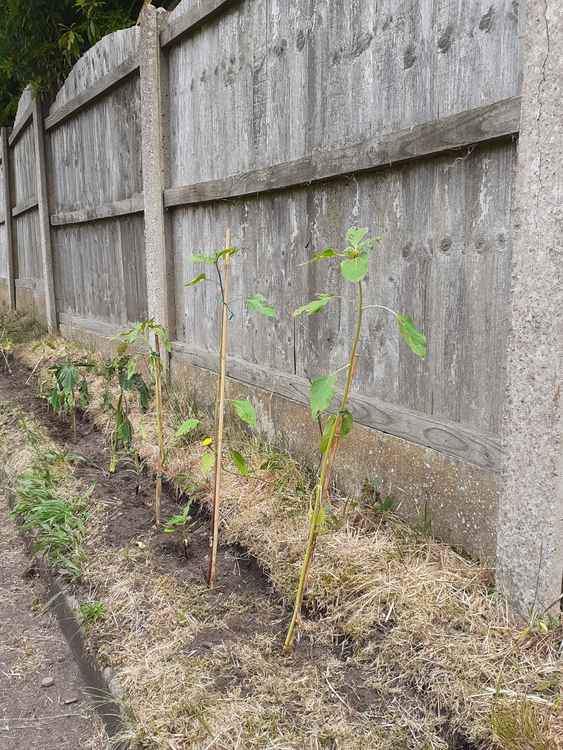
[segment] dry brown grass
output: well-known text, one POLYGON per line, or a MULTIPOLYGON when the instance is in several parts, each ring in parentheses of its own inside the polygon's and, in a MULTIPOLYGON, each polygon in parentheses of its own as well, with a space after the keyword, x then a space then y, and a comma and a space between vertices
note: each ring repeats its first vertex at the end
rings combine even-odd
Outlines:
MULTIPOLYGON (((418 750, 452 747, 455 734, 480 747, 525 750, 563 747, 561 735, 560 626, 524 628, 490 587, 491 571, 458 555, 447 546, 420 536, 395 519, 386 521, 366 508, 345 517, 342 503, 335 502, 334 527, 320 539, 311 575, 307 603, 311 616, 301 628, 314 650, 308 663, 280 659, 277 637, 264 631, 247 640, 227 638, 208 652, 192 648, 196 636, 207 628, 228 635, 231 612, 246 611, 254 604, 233 594, 227 611, 214 612, 203 584, 186 587, 156 574, 148 543, 99 555, 99 539, 92 545, 87 574, 113 617, 113 629, 107 626, 104 635, 112 662, 117 665, 135 718, 133 733, 141 748, 306 748, 410 748, 418 750), (359 681, 370 696, 368 709, 360 711, 350 704, 359 681), (348 660, 339 659, 332 646, 340 642, 348 660)), ((255 471, 249 479, 226 472, 222 511, 223 541, 241 543, 259 562, 283 601, 291 601, 304 546, 311 480, 294 460, 251 438, 233 435, 255 471)), ((199 470, 200 444, 179 445, 171 425, 167 428, 168 474, 171 481, 187 478, 209 498, 209 485, 199 470)), ((135 447, 149 464, 157 460, 157 444, 152 415, 134 409, 135 447)), ((70 345, 59 342, 48 354, 27 345, 19 350, 19 356, 31 369, 43 355, 42 365, 65 355, 70 345)), ((100 408, 101 381, 93 375, 91 416, 101 429, 107 429, 107 418, 100 408)), ((178 415, 169 414, 169 426, 178 415)))

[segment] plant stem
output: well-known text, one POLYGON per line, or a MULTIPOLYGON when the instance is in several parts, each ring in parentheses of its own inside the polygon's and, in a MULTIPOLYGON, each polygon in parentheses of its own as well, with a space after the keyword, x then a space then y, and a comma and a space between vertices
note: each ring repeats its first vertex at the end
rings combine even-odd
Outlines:
MULTIPOLYGON (((217 266, 222 292, 222 311, 219 356, 219 377, 215 408, 215 424, 216 428, 215 443, 215 459, 214 492, 212 514, 212 523, 209 544, 208 582, 209 589, 214 587, 217 573, 217 562, 220 510, 221 467, 224 420, 224 413, 227 343, 228 320, 229 320, 228 308, 229 276, 230 257, 227 253, 224 257, 224 275, 222 280, 218 266, 217 266)), ((230 228, 226 230, 225 248, 229 248, 231 244, 230 228)))
POLYGON ((308 537, 297 590, 292 618, 287 633, 283 649, 284 654, 291 652, 294 642, 296 628, 300 617, 305 589, 311 564, 320 530, 320 519, 325 497, 329 487, 333 465, 337 450, 342 421, 342 416, 347 408, 357 362, 357 352, 361 331, 363 315, 363 292, 362 285, 360 281, 357 285, 356 323, 349 360, 346 382, 338 413, 330 431, 327 446, 322 459, 319 480, 315 488, 315 502, 310 517, 308 537))
POLYGON ((155 505, 154 510, 156 527, 160 527, 160 513, 162 482, 162 474, 164 466, 164 439, 162 409, 162 370, 160 340, 158 334, 155 334, 154 341, 155 352, 154 365, 155 390, 156 423, 159 446, 159 459, 157 469, 155 492, 155 505))

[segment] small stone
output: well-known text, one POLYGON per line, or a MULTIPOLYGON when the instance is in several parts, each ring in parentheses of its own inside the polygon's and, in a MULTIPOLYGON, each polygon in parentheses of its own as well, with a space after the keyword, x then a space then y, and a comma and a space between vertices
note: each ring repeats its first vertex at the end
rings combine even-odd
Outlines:
POLYGON ((51 677, 46 677, 41 680, 41 686, 44 688, 50 687, 54 685, 54 679, 51 677))
POLYGON ((64 702, 65 705, 69 705, 75 703, 79 701, 79 698, 75 696, 76 697, 70 697, 65 699, 64 702))

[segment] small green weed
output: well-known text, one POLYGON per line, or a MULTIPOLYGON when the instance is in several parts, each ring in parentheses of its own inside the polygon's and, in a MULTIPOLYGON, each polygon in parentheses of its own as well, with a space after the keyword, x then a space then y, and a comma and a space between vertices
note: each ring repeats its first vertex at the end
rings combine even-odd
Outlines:
POLYGON ((16 493, 18 500, 12 513, 15 518, 19 519, 24 529, 32 533, 34 541, 34 549, 38 552, 45 554, 50 563, 58 568, 72 579, 80 578, 82 557, 81 542, 87 517, 86 504, 88 494, 77 498, 64 496, 61 487, 65 472, 65 457, 63 453, 50 450, 37 453, 32 466, 18 477, 16 483, 16 493))
POLYGON ((105 620, 107 613, 105 605, 99 601, 88 601, 79 605, 79 612, 81 623, 87 625, 92 625, 98 622, 105 620))

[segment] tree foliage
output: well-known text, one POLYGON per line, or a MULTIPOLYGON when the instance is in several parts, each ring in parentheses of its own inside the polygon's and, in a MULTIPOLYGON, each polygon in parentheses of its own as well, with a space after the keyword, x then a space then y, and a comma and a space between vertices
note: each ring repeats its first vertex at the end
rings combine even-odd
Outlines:
MULTIPOLYGON (((11 125, 15 115, 19 98, 26 85, 30 84, 36 94, 53 95, 60 86, 76 60, 90 47, 110 32, 133 25, 136 21, 143 5, 143 0, 3 0, 0 16, 0 125, 11 125)), ((175 2, 155 2, 157 6, 171 7, 175 2)))

